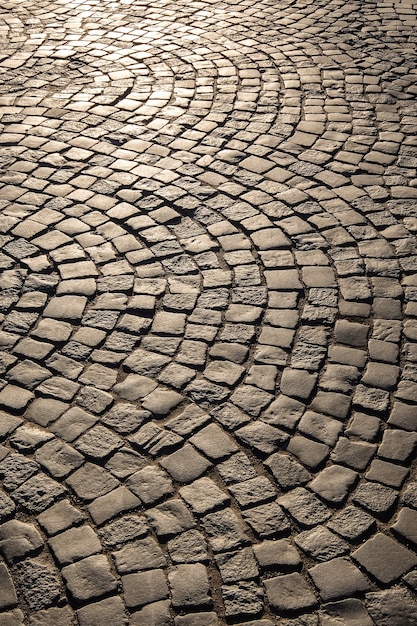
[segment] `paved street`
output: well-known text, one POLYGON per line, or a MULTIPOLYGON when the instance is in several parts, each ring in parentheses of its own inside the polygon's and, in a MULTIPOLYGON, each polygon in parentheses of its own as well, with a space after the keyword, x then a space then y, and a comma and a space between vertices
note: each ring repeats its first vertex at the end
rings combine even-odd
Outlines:
POLYGON ((417 0, 84 0, 3 0, 0 9, 0 626, 416 626, 417 620, 417 288, 417 0))

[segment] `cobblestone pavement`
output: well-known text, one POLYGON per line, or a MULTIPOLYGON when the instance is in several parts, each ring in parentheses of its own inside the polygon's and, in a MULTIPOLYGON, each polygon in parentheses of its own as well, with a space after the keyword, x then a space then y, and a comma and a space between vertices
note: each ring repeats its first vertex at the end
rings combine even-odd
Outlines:
POLYGON ((417 442, 417 112, 416 1, 264 0, 13 0, 0 2, 1 195, 0 404, 0 626, 221 626, 415 626, 417 622, 417 482, 412 459, 417 442))

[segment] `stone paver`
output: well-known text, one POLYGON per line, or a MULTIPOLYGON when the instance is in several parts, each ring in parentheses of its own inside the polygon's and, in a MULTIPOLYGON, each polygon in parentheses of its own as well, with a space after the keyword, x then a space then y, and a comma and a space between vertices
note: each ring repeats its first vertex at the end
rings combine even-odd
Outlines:
POLYGON ((414 626, 417 622, 417 484, 414 477, 417 442, 417 117, 416 0, 384 0, 380 2, 183 0, 6 1, 0 10, 0 430, 0 625, 23 626, 414 626))

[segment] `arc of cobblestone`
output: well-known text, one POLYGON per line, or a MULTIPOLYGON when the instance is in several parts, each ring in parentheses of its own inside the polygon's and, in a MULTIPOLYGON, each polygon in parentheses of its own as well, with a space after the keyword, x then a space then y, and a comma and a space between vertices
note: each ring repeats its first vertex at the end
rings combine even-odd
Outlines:
POLYGON ((222 3, 172 6, 170 2, 117 4, 43 3, 29 9, 11 2, 2 18, 12 50, 1 63, 9 88, 3 97, 2 179, 2 365, 0 471, 3 485, 0 536, 3 617, 16 623, 115 624, 299 624, 354 619, 370 624, 402 617, 411 624, 414 618, 414 484, 408 473, 415 446, 414 305, 415 221, 413 171, 415 71, 409 46, 413 13, 391 11, 397 21, 386 29, 381 13, 361 6, 258 3, 256 9, 222 3), (357 45, 352 46, 351 29, 363 29, 357 45), (389 44, 390 53, 380 53, 379 41, 389 44))

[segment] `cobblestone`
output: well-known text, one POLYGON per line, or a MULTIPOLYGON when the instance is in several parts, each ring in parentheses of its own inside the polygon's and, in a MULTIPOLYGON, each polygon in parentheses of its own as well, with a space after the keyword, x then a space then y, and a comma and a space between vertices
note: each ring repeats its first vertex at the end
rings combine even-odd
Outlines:
POLYGON ((8 1, 0 14, 3 53, 0 57, 0 462, 0 623, 6 626, 228 626, 414 626, 417 619, 417 563, 415 458, 417 441, 416 118, 415 0, 376 3, 288 2, 177 1, 28 2, 8 1))

